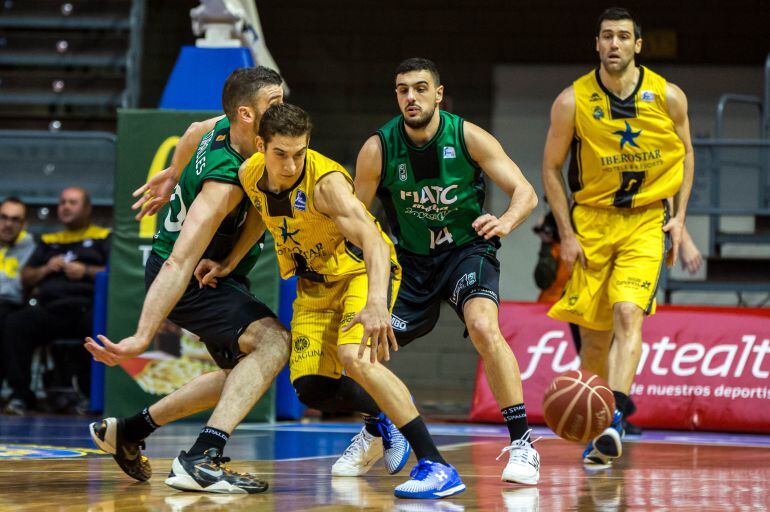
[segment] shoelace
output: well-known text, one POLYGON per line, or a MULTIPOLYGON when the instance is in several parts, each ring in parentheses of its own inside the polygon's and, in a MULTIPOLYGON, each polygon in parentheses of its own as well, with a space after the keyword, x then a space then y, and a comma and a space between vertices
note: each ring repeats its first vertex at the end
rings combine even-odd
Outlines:
POLYGON ((432 469, 432 463, 426 460, 422 460, 418 462, 418 464, 410 473, 410 478, 416 480, 421 481, 425 479, 430 473, 432 469))
POLYGON ((383 446, 385 450, 392 448, 392 438, 390 430, 390 423, 388 419, 383 416, 383 417, 377 419, 377 428, 381 436, 383 442, 383 446))
POLYGON ((353 458, 363 451, 363 446, 365 443, 362 432, 359 432, 351 439, 351 443, 342 454, 341 458, 348 460, 353 458))
MULTIPOLYGON (((519 439, 514 441, 509 445, 502 449, 496 460, 502 458, 505 453, 514 451, 515 450, 524 449, 528 448, 536 442, 542 439, 542 435, 533 441, 529 441, 531 432, 531 428, 525 432, 525 434, 519 439)), ((511 455, 515 460, 526 463, 528 462, 528 450, 523 450, 511 455)))
POLYGON ((223 471, 234 475, 251 477, 252 475, 235 471, 230 467, 228 463, 232 461, 229 457, 221 456, 211 457, 212 463, 223 470, 223 471))

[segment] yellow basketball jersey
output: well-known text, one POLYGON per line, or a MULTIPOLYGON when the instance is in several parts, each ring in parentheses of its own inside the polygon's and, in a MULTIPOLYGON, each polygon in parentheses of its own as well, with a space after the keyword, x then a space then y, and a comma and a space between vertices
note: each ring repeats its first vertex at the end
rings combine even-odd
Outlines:
MULTIPOLYGON (((313 199, 313 193, 317 182, 328 173, 339 172, 352 184, 352 179, 343 166, 317 152, 307 149, 304 169, 300 177, 292 188, 276 194, 261 189, 258 184, 266 171, 263 153, 256 153, 246 163, 246 168, 241 179, 245 191, 260 214, 273 238, 281 275, 285 279, 294 275, 317 282, 332 282, 343 276, 362 274, 366 272, 362 250, 344 238, 333 221, 326 215, 316 210, 313 199)), ((390 239, 380 230, 381 235, 389 245, 392 263, 397 266, 394 247, 390 239)))
POLYGON ((684 145, 675 131, 674 124, 666 109, 666 79, 644 67, 640 67, 640 76, 636 89, 627 99, 620 99, 607 90, 601 82, 598 69, 590 72, 573 83, 576 104, 575 129, 569 173, 569 183, 576 203, 593 206, 640 207, 676 195, 683 179, 684 145))

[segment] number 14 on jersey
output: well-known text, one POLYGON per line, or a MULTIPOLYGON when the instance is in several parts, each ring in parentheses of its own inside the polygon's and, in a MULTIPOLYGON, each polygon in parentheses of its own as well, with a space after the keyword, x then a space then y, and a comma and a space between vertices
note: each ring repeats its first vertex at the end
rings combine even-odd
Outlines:
POLYGON ((434 249, 438 246, 445 243, 449 244, 453 243, 453 238, 447 227, 442 228, 430 229, 431 241, 430 245, 430 249, 434 249))

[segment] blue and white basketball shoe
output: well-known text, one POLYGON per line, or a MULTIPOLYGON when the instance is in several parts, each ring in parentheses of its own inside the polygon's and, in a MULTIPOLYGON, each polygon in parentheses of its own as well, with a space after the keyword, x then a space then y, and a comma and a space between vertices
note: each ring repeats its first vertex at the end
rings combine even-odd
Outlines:
POLYGON ((353 477, 365 475, 369 470, 379 459, 384 457, 387 470, 391 475, 400 471, 407 463, 411 450, 410 445, 396 427, 382 412, 378 417, 371 417, 366 420, 375 424, 381 437, 376 437, 370 434, 365 427, 351 439, 351 443, 341 456, 332 466, 332 475, 353 477))
POLYGON ((433 462, 422 458, 410 473, 411 479, 395 488, 394 495, 399 498, 420 499, 433 499, 444 498, 458 494, 464 491, 466 487, 453 466, 433 462))
POLYGON ((588 466, 607 466, 611 465, 613 461, 622 455, 622 439, 624 435, 622 424, 623 417, 621 412, 616 409, 613 416, 613 420, 610 426, 605 429, 602 433, 589 443, 583 454, 583 463, 588 466))
POLYGON ((395 474, 399 472, 403 469, 407 462, 411 453, 411 447, 408 442, 397 428, 388 417, 381 413, 377 419, 377 427, 381 435, 383 448, 384 463, 389 474, 395 474))

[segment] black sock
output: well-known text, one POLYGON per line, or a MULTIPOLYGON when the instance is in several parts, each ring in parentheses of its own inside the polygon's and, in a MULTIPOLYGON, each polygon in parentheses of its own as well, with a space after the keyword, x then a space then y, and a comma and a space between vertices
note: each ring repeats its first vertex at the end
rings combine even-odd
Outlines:
POLYGON ((448 465, 439 452, 421 417, 417 417, 399 429, 403 435, 410 444, 418 460, 425 459, 446 465, 448 465))
POLYGON ((222 455, 225 446, 229 438, 229 434, 223 431, 211 427, 205 426, 201 431, 195 443, 189 451, 187 452, 188 456, 194 456, 201 455, 207 450, 211 448, 217 448, 222 455))
POLYGON ((377 425, 378 423, 377 421, 378 417, 376 416, 364 415, 363 420, 364 418, 365 427, 366 431, 371 435, 375 437, 383 437, 379 430, 377 425))
POLYGON ((137 442, 141 441, 153 433, 160 426, 155 423, 150 414, 148 408, 144 408, 142 411, 132 416, 125 418, 123 425, 124 429, 123 434, 123 438, 130 442, 137 442))
POLYGON ((621 412, 624 416, 629 406, 629 402, 630 400, 629 396, 621 392, 617 391, 613 391, 613 393, 615 400, 616 409, 621 412))
POLYGON ((525 407, 524 403, 519 404, 501 409, 502 414, 510 434, 511 442, 522 438, 529 429, 525 407))

